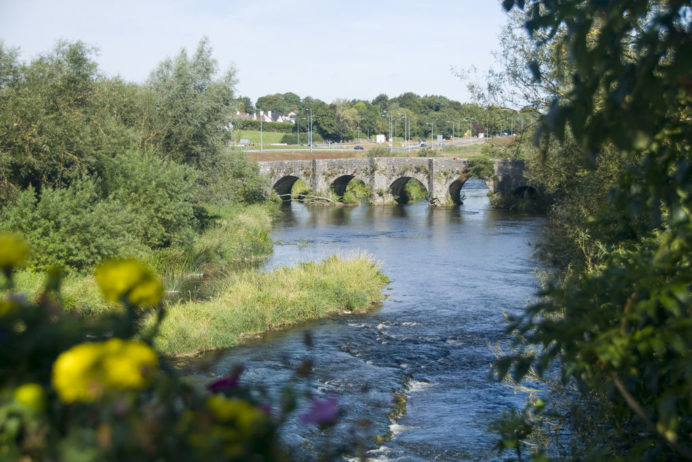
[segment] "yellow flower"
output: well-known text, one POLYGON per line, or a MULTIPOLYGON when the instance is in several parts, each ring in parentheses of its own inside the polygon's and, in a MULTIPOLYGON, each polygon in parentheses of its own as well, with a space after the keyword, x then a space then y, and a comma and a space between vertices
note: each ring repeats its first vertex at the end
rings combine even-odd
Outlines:
POLYGON ((158 368, 158 360, 154 351, 145 343, 137 341, 124 341, 116 337, 105 342, 97 343, 82 343, 62 353, 57 359, 53 366, 52 382, 60 397, 63 402, 92 401, 99 398, 105 393, 111 390, 136 389, 145 387, 149 382, 151 376, 158 368))
POLYGON ((8 270, 13 267, 20 266, 25 263, 29 253, 29 247, 26 241, 17 235, 8 233, 0 233, 0 269, 4 270, 8 270))
POLYGON ((219 394, 214 394, 209 397, 207 401, 207 406, 217 420, 224 422, 235 421, 240 430, 249 430, 258 423, 263 423, 267 418, 266 414, 256 407, 243 400, 235 398, 228 398, 219 394))
POLYGON ((150 268, 138 260, 132 259, 117 259, 107 261, 100 265, 95 272, 95 278, 104 295, 107 300, 118 302, 123 295, 127 295, 128 301, 135 305, 148 306, 158 304, 163 294, 163 287, 161 282, 150 268))
POLYGON ((14 392, 14 399, 28 408, 34 411, 42 411, 45 407, 45 395, 42 387, 36 383, 26 383, 17 388, 14 392))
POLYGON ((0 316, 6 316, 11 314, 17 309, 18 305, 15 301, 9 298, 0 299, 0 316))
POLYGON ((263 435, 267 431, 268 416, 258 408, 243 400, 235 398, 228 398, 219 394, 214 394, 207 399, 207 406, 213 415, 223 426, 214 428, 222 437, 225 443, 225 453, 230 457, 240 457, 245 449, 254 439, 263 435))

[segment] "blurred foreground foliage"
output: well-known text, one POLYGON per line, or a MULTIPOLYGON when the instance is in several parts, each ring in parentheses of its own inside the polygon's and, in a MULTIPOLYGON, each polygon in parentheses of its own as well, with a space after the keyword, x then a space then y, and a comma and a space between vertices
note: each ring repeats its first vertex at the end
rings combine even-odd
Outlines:
POLYGON ((691 101, 692 97, 692 13, 688 1, 506 1, 502 3, 522 19, 535 52, 528 61, 532 89, 538 89, 537 106, 546 111, 535 137, 538 143, 533 160, 533 173, 554 194, 555 202, 551 211, 552 239, 541 251, 557 269, 542 291, 538 302, 528 307, 525 314, 510 321, 509 331, 515 338, 514 350, 501 357, 495 365, 496 375, 523 387, 534 387, 525 410, 508 413, 494 428, 500 435, 499 449, 513 451, 518 460, 528 454, 536 460, 555 458, 586 460, 688 460, 692 458, 692 227, 691 101))

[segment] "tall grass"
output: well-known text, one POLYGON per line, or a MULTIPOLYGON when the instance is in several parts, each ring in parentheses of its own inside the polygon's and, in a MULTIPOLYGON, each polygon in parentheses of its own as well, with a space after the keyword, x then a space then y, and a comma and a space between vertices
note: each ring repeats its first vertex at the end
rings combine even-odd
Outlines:
POLYGON ((168 249, 155 253, 151 262, 154 267, 164 278, 168 292, 185 299, 204 298, 214 295, 231 272, 253 266, 265 260, 273 252, 273 244, 270 235, 272 217, 268 205, 228 205, 210 211, 217 217, 215 223, 202 233, 197 239, 186 246, 168 249))
MULTIPOLYGON (((114 308, 114 305, 104 300, 92 276, 73 273, 65 276, 61 283, 60 299, 62 305, 66 310, 74 312, 82 316, 92 316, 114 308)), ((26 269, 15 273, 15 282, 25 296, 30 299, 35 300, 44 289, 46 281, 46 273, 26 269)))
POLYGON ((246 337, 280 329, 309 320, 321 318, 346 311, 362 311, 383 300, 382 288, 389 281, 368 256, 362 255, 347 259, 331 257, 321 262, 304 263, 292 268, 280 268, 272 272, 245 271, 231 275, 225 287, 219 295, 210 300, 177 304, 170 307, 156 339, 157 346, 164 352, 173 355, 193 354, 198 352, 228 347, 238 344, 246 337))

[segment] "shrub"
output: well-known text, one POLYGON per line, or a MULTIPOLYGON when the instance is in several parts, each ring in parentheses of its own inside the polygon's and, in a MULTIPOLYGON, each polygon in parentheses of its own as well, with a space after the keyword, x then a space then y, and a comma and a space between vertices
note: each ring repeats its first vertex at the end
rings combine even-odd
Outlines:
POLYGON ((431 148, 421 148, 418 152, 418 157, 437 157, 439 154, 439 152, 431 148))
POLYGON ((105 163, 104 188, 107 195, 130 208, 133 219, 133 233, 136 239, 151 248, 167 247, 177 240, 188 240, 196 223, 193 206, 196 190, 197 171, 187 166, 180 165, 170 160, 163 159, 150 151, 128 151, 116 156, 105 163))
POLYGON ((367 149, 368 157, 387 157, 392 156, 392 151, 388 146, 382 145, 377 145, 367 149))
MULTIPOLYGON (((288 133, 283 136, 281 140, 282 143, 292 144, 296 144, 298 140, 295 132, 291 133, 288 133)), ((324 140, 320 134, 316 132, 313 132, 313 143, 324 143, 324 140)), ((308 143, 308 133, 301 131, 300 136, 300 144, 302 145, 308 143)))
POLYGON ((494 176, 494 162, 487 158, 475 158, 469 161, 468 173, 470 173, 473 177, 482 179, 486 180, 494 176))
POLYGON ((214 168, 202 176, 200 180, 204 187, 200 192, 199 199, 201 203, 220 205, 230 203, 254 204, 265 201, 269 195, 270 187, 267 179, 259 174, 259 168, 256 162, 248 159, 243 152, 228 151, 221 154, 217 160, 214 168))
POLYGON ((80 180, 67 189, 44 188, 39 198, 32 187, 20 193, 16 202, 5 207, 0 213, 0 230, 20 232, 26 237, 34 250, 33 255, 29 262, 30 268, 47 269, 54 266, 60 266, 79 271, 84 271, 104 259, 122 255, 142 256, 147 254, 147 249, 134 237, 133 222, 137 221, 130 209, 117 200, 112 199, 102 200, 97 192, 96 183, 92 180, 80 180))

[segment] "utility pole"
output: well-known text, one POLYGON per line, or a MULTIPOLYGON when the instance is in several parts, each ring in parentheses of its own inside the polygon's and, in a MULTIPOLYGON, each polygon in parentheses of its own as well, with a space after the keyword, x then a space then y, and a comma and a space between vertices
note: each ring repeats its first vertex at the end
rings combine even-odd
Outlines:
POLYGON ((409 119, 407 114, 405 113, 401 115, 401 119, 402 117, 404 121, 404 140, 407 151, 410 151, 409 137, 410 123, 410 119, 409 119), (407 121, 409 122, 407 126, 407 121))
POLYGON ((313 119, 312 108, 310 108, 309 131, 309 138, 310 152, 312 152, 313 148, 313 119))
POLYGON ((260 111, 260 152, 264 151, 263 150, 263 111, 260 111))

